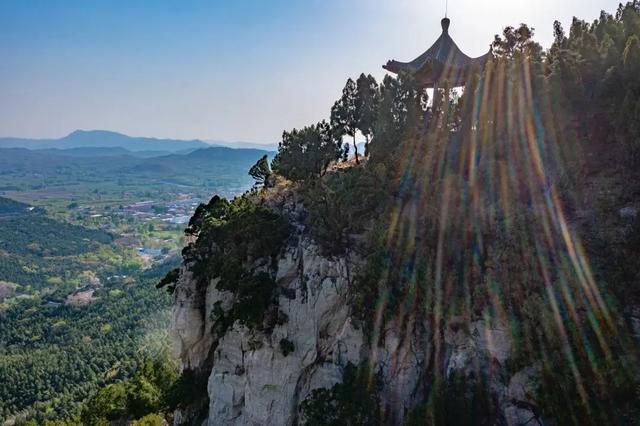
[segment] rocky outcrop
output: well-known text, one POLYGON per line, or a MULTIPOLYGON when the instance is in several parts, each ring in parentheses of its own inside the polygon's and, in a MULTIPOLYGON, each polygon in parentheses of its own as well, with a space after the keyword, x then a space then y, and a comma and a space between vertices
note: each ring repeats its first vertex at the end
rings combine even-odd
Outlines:
MULTIPOLYGON (((388 424, 401 424, 405 413, 424 400, 430 371, 434 368, 433 326, 410 317, 389 321, 376 336, 366 336, 362 326, 351 316, 349 293, 355 276, 364 263, 353 251, 338 257, 326 256, 305 231, 303 223, 304 211, 293 195, 279 192, 276 197, 264 202, 289 218, 297 230, 277 260, 275 275, 279 291, 276 308, 283 319, 267 332, 253 330, 237 322, 221 332, 219 324, 222 315, 230 309, 233 295, 216 289, 217 280, 211 280, 204 294, 199 294, 188 267, 183 268, 175 293, 172 329, 175 353, 182 361, 183 368, 201 371, 208 376, 208 425, 294 425, 303 421, 300 405, 314 389, 329 388, 341 381, 346 365, 368 361, 381 381, 381 409, 388 424)), ((455 372, 470 375, 482 370, 490 373, 492 390, 500 403, 502 424, 536 424, 534 393, 536 369, 532 367, 509 377, 503 367, 512 354, 512 341, 507 325, 498 321, 467 321, 452 319, 444 330, 441 367, 446 378, 455 372)), ((179 414, 177 423, 189 424, 188 416, 179 414)))
POLYGON ((349 283, 349 261, 345 259, 330 260, 321 256, 317 247, 307 240, 288 250, 279 262, 278 269, 279 285, 285 290, 278 300, 279 310, 289 319, 283 324, 277 325, 269 336, 235 324, 219 342, 214 354, 212 370, 209 378, 210 414, 211 424, 294 424, 298 413, 298 405, 313 389, 330 387, 341 380, 343 368, 349 363, 359 363, 364 341, 363 333, 351 320, 346 302, 349 283), (283 340, 292 344, 291 352, 284 353, 281 347, 283 340))

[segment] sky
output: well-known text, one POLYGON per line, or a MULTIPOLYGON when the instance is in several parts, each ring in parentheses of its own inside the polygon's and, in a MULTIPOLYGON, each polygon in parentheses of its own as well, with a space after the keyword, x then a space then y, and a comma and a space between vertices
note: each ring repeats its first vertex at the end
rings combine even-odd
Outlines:
MULTIPOLYGON (((76 129, 100 129, 117 131, 134 136, 277 143, 283 131, 327 119, 332 103, 339 97, 346 78, 369 72, 379 80, 385 75, 381 66, 389 59, 412 60, 429 47, 441 33, 440 20, 445 12, 445 0, 0 0, 0 136, 47 138, 61 137, 76 129)), ((450 34, 465 53, 475 57, 487 52, 494 35, 508 25, 528 24, 536 29, 536 40, 547 48, 552 42, 552 22, 557 19, 568 29, 574 15, 592 22, 603 9, 614 14, 618 2, 609 0, 449 0, 450 34)))

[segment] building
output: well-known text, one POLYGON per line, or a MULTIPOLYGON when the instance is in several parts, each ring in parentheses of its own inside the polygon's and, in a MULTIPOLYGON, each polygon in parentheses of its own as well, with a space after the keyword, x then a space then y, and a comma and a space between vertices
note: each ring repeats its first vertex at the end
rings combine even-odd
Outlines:
POLYGON ((485 55, 473 59, 461 51, 449 34, 450 19, 445 17, 441 22, 442 34, 430 48, 411 62, 401 62, 394 60, 390 60, 382 67, 393 74, 410 73, 422 87, 435 89, 446 81, 451 88, 464 86, 475 68, 483 66, 492 55, 491 50, 485 55))

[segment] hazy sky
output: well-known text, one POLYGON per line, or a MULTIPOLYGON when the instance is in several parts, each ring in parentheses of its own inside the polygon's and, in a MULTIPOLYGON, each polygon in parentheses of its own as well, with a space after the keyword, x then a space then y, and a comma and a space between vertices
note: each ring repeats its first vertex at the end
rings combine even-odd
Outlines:
MULTIPOLYGON (((75 129, 105 129, 143 136, 277 142, 283 129, 298 127, 326 118, 347 77, 366 72, 380 78, 385 74, 381 67, 388 59, 409 60, 423 52, 440 34, 440 20, 444 14, 444 0, 0 0, 0 136, 60 137, 75 129)), ((526 22, 536 29, 536 39, 547 48, 552 38, 552 22, 558 18, 568 30, 573 15, 592 21, 602 9, 614 13, 618 3, 610 0, 449 0, 450 32, 464 52, 474 57, 486 53, 493 38, 504 26, 526 22)))

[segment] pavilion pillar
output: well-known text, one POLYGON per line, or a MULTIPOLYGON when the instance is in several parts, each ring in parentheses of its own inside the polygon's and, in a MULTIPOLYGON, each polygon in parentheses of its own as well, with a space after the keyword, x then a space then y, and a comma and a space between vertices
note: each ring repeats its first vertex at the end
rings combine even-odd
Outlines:
POLYGON ((438 106, 437 103, 439 104, 439 98, 438 94, 437 96, 439 87, 438 85, 438 81, 435 81, 433 87, 433 96, 432 107, 432 111, 435 111, 438 106))

